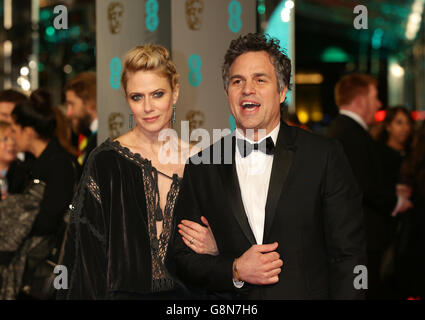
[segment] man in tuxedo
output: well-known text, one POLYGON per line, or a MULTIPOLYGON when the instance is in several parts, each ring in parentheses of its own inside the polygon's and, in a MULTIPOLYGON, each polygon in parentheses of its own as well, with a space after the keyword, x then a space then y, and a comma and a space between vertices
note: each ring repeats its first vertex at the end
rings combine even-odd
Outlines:
POLYGON ((98 122, 96 98, 96 74, 93 72, 84 72, 79 74, 69 81, 65 87, 66 102, 67 108, 66 115, 71 121, 73 131, 78 137, 78 161, 80 165, 84 165, 90 153, 97 145, 97 138, 98 122))
POLYGON ((356 266, 365 264, 365 244, 360 192, 348 163, 338 142, 285 124, 280 117, 280 104, 284 102, 290 82, 291 64, 287 56, 281 52, 278 42, 259 34, 248 34, 232 41, 224 59, 223 80, 231 111, 236 121, 237 130, 190 159, 185 169, 181 191, 175 209, 177 223, 189 220, 202 223, 201 216, 206 218, 216 240, 218 255, 198 255, 190 249, 200 244, 196 231, 180 224, 185 240, 175 231, 167 257, 169 271, 187 286, 201 288, 235 298, 250 299, 354 299, 363 297, 364 290, 357 290, 353 284, 357 275, 353 272, 356 266), (261 130, 266 132, 261 138, 261 130), (198 164, 201 157, 204 161, 198 164))
POLYGON ((378 97, 377 82, 375 78, 365 74, 350 74, 340 79, 335 88, 335 100, 339 110, 339 114, 334 120, 329 128, 328 135, 339 140, 348 159, 357 181, 363 192, 363 209, 365 216, 365 225, 366 229, 369 284, 368 298, 384 298, 380 281, 380 269, 384 250, 389 246, 391 216, 404 211, 411 207, 411 203, 407 198, 408 194, 401 194, 397 197, 396 190, 392 190, 384 184, 381 160, 377 152, 377 145, 368 132, 369 126, 373 124, 376 111, 382 106, 378 97))

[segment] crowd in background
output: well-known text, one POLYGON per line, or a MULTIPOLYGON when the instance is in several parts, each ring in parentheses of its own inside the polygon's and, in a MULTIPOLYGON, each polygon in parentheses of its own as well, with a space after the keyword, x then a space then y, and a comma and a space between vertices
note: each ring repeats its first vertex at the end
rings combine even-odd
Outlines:
MULTIPOLYGON (((68 83, 64 90, 66 101, 66 113, 52 105, 49 92, 39 88, 28 97, 14 90, 0 91, 0 182, 1 188, 0 219, 0 299, 54 298, 39 294, 34 278, 36 268, 52 255, 52 249, 58 249, 66 232, 66 212, 72 200, 82 169, 89 154, 97 145, 96 75, 88 72, 77 76, 68 83), (10 223, 19 223, 6 215, 17 211, 17 203, 36 202, 36 209, 29 212, 22 206, 20 214, 26 214, 28 221, 23 228, 10 223), (43 181, 42 193, 33 192, 34 181, 43 181), (5 238, 11 231, 19 235, 11 246, 10 239, 5 238)), ((364 214, 367 234, 370 299, 405 299, 409 297, 425 297, 425 124, 415 123, 406 108, 400 106, 387 109, 385 121, 375 124, 373 115, 382 106, 377 97, 377 84, 370 76, 355 75, 342 78, 335 89, 336 102, 341 112, 329 129, 329 136, 338 139, 341 143, 364 195, 364 214)))
POLYGON ((94 73, 86 72, 77 76, 68 83, 65 89, 66 101, 66 113, 52 105, 50 92, 42 89, 35 90, 29 97, 12 89, 0 92, 0 174, 1 181, 0 222, 0 299, 46 299, 55 297, 52 288, 45 287, 54 265, 63 254, 62 246, 67 228, 66 214, 70 205, 80 177, 82 167, 89 153, 96 145, 97 124, 96 101, 96 77, 94 73))

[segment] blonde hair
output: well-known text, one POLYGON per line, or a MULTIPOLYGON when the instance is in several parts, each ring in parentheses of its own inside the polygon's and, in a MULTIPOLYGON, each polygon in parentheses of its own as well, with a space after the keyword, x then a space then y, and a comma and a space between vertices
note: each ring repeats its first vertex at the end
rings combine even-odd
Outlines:
POLYGON ((163 46, 151 44, 141 46, 137 46, 129 51, 124 58, 123 66, 123 70, 121 78, 121 83, 125 93, 126 93, 127 83, 129 75, 139 71, 157 71, 164 75, 168 78, 172 90, 174 90, 178 83, 179 75, 176 70, 175 64, 171 60, 169 52, 163 46))

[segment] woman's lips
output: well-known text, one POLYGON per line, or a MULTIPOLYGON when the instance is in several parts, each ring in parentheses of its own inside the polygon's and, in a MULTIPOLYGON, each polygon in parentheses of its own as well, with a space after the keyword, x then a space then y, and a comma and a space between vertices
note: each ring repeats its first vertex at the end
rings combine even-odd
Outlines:
POLYGON ((144 122, 145 121, 149 123, 155 122, 159 117, 160 116, 158 116, 154 117, 144 118, 144 122))

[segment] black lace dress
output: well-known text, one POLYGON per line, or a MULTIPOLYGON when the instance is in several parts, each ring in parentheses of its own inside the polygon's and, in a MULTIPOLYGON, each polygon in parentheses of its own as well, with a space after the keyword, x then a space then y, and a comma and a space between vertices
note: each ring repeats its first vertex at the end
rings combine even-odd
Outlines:
POLYGON ((66 250, 64 264, 68 267, 69 278, 69 290, 61 290, 58 298, 79 299, 180 298, 184 297, 184 291, 169 275, 164 265, 170 235, 173 229, 173 211, 182 180, 175 174, 171 178, 158 171, 152 166, 150 161, 122 146, 119 142, 108 139, 92 152, 85 167, 78 191, 72 205, 70 230, 66 250), (159 206, 158 173, 173 180, 167 196, 166 205, 163 213, 159 206), (156 221, 163 221, 163 231, 157 239, 156 221))

